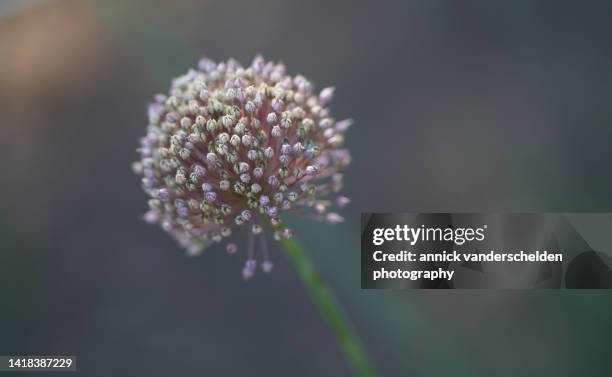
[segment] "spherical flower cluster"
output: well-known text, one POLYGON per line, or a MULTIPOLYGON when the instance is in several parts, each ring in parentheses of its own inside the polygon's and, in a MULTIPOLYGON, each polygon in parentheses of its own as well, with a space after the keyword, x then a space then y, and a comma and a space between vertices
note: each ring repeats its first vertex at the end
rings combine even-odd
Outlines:
MULTIPOLYGON (((144 220, 159 224, 193 255, 198 254, 212 242, 221 242, 244 228, 248 234, 248 256, 242 275, 246 278, 252 277, 257 266, 254 249, 254 237, 261 238, 263 258, 262 269, 268 273, 272 268, 262 231, 269 223, 274 230, 274 239, 291 238, 292 232, 282 222, 282 213, 292 211, 329 223, 337 223, 343 220, 332 208, 347 205, 349 199, 335 194, 342 188, 342 176, 338 171, 350 163, 350 153, 342 147, 345 133, 351 124, 350 120, 334 121, 327 107, 335 90, 327 87, 317 94, 308 80, 301 75, 291 76, 286 73, 284 65, 266 61, 258 55, 249 67, 243 67, 233 59, 217 64, 205 58, 200 61, 197 69, 173 80, 169 95, 157 95, 148 110, 149 123, 146 134, 141 140, 139 151, 141 160, 133 164, 134 171, 141 176, 144 190, 150 197, 144 220)), ((227 253, 235 253, 238 248, 235 242, 227 242, 227 253)))

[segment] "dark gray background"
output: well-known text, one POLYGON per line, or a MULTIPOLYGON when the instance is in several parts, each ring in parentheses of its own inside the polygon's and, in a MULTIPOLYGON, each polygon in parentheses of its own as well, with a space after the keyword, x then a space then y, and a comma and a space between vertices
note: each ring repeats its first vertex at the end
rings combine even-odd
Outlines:
POLYGON ((350 373, 333 339, 280 250, 274 249, 275 273, 246 283, 239 277, 244 255, 228 256, 218 247, 196 259, 186 258, 167 235, 139 220, 147 202, 129 167, 146 124, 146 104, 155 92, 165 91, 172 77, 195 65, 201 53, 218 60, 232 56, 246 63, 257 53, 285 62, 289 72, 306 74, 319 88, 334 84, 338 90, 332 109, 336 116, 356 119, 347 141, 355 160, 346 173, 346 194, 353 199, 344 224, 335 228, 291 218, 297 233, 337 293, 380 370, 387 376, 545 376, 609 375, 611 371, 612 296, 607 292, 409 292, 363 291, 359 289, 359 212, 486 211, 612 211, 611 191, 612 3, 605 1, 572 2, 554 1, 79 1, 3 1, 0 10, 0 297, 0 354, 76 354, 79 359, 79 375, 346 376, 350 373))

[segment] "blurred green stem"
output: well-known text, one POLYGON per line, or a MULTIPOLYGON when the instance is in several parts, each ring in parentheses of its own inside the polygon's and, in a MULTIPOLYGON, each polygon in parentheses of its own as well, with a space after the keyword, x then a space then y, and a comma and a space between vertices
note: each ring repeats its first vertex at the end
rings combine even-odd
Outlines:
POLYGON ((321 313, 332 329, 340 346, 342 349, 348 362, 357 376, 368 377, 376 376, 376 372, 371 364, 361 343, 352 328, 347 317, 343 312, 334 296, 326 284, 325 284, 313 263, 305 253, 299 243, 293 239, 283 239, 281 243, 289 258, 296 269, 312 300, 316 305, 321 313))

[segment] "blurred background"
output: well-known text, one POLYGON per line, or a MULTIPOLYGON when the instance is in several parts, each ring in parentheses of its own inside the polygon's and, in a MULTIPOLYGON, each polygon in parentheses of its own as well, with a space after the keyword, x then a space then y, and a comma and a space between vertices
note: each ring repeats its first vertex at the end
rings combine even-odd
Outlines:
POLYGON ((244 282, 240 275, 244 255, 229 256, 218 246, 195 258, 187 258, 169 236, 140 220, 147 200, 130 168, 140 136, 145 135, 147 102, 205 55, 217 61, 233 57, 247 65, 256 53, 285 62, 290 74, 303 73, 320 88, 333 84, 337 90, 332 110, 336 118, 352 117, 356 122, 347 136, 355 160, 346 173, 345 194, 354 200, 344 213, 348 222, 336 227, 292 219, 298 235, 337 294, 383 376, 606 376, 612 374, 612 293, 605 291, 361 291, 359 265, 360 212, 375 211, 612 211, 612 22, 612 2, 516 1, 211 1, 63 1, 4 0, 0 2, 0 330, 0 354, 71 354, 79 356, 77 376, 347 376, 351 373, 331 334, 279 248, 274 244, 275 273, 244 282))

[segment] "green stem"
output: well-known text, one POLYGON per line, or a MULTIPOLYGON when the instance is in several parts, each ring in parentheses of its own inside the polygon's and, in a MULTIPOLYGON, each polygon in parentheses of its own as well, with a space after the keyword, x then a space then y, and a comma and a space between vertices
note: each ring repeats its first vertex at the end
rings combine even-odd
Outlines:
POLYGON ((305 253, 299 243, 292 239, 283 239, 281 243, 289 258, 295 267, 311 298, 318 308, 332 329, 341 348, 348 362, 357 376, 368 377, 372 377, 376 376, 376 372, 369 361, 366 353, 358 338, 354 332, 350 324, 348 319, 341 309, 337 301, 332 293, 321 277, 313 263, 305 253))

